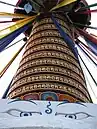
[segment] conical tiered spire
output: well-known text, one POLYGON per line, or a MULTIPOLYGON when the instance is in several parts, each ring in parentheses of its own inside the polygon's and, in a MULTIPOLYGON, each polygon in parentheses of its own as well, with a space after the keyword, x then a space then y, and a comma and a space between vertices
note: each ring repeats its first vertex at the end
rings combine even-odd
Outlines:
MULTIPOLYGON (((64 41, 59 32, 55 26, 51 18, 51 14, 39 16, 38 20, 36 20, 33 24, 33 28, 30 35, 29 39, 28 39, 26 48, 21 61, 20 64, 13 81, 11 87, 9 91, 8 97, 11 98, 29 99, 38 100, 50 100, 61 101, 66 100, 70 102, 75 102, 79 101, 86 102, 90 102, 91 100, 88 92, 87 89, 84 77, 82 70, 78 61, 68 46, 64 41)), ((64 30, 67 35, 72 39, 72 33, 71 29, 67 23, 68 22, 63 22, 67 20, 63 16, 56 14, 55 17, 60 25, 64 30)))

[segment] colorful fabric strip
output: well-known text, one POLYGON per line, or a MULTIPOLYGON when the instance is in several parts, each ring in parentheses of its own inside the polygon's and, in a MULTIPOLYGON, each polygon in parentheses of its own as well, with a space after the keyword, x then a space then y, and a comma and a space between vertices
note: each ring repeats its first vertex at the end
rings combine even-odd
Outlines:
POLYGON ((22 50, 26 44, 26 42, 18 51, 8 63, 0 73, 0 79, 2 77, 9 67, 19 54, 22 50))
POLYGON ((2 30, 0 30, 0 39, 1 39, 11 33, 23 26, 34 20, 36 17, 37 16, 32 16, 27 18, 26 18, 22 20, 17 21, 15 25, 10 26, 2 30))
POLYGON ((78 0, 63 0, 62 2, 58 4, 49 11, 52 11, 56 9, 60 8, 67 5, 77 1, 78 0))
MULTIPOLYGON (((84 45, 81 44, 79 44, 84 49, 85 52, 87 52, 88 56, 92 59, 92 58, 97 61, 97 58, 96 55, 94 55, 94 53, 90 49, 87 49, 84 45), (90 57, 90 56, 92 56, 90 57), (91 58, 91 57, 93 57, 91 58)), ((94 62, 95 65, 97 65, 96 63, 94 62)))
POLYGON ((97 59, 90 53, 92 52, 88 50, 82 45, 80 44, 78 45, 83 52, 95 65, 96 67, 97 65, 93 59, 95 59, 97 62, 97 59), (91 59, 91 57, 92 57, 92 58, 91 59))
POLYGON ((93 53, 97 56, 97 45, 94 43, 93 43, 89 40, 85 38, 85 40, 93 53))
MULTIPOLYGON (((80 55, 81 54, 78 54, 81 60, 89 74, 94 82, 97 87, 97 83, 93 76, 88 68, 80 55)), ((77 46, 80 48, 78 45, 77 46)))
POLYGON ((21 28, 20 28, 14 32, 4 38, 0 40, 0 52, 2 52, 5 48, 7 46, 18 36, 23 32, 24 32, 28 29, 28 25, 25 26, 21 28))
POLYGON ((9 91, 11 85, 13 81, 13 77, 7 88, 2 97, 2 99, 5 99, 6 98, 9 91))
POLYGON ((97 44, 97 39, 92 36, 88 34, 89 33, 85 31, 78 28, 76 29, 78 30, 80 35, 84 36, 86 38, 90 41, 96 44, 97 44))
POLYGON ((97 36, 91 33, 90 35, 97 39, 97 36))
POLYGON ((83 43, 82 41, 79 40, 79 39, 77 39, 78 41, 75 42, 80 45, 89 53, 89 55, 91 55, 97 61, 97 58, 95 57, 96 56, 95 53, 94 54, 90 47, 83 43), (95 56, 94 55, 95 55, 95 56))
POLYGON ((90 10, 79 12, 76 13, 82 14, 86 14, 97 13, 97 9, 93 10, 90 10))
POLYGON ((3 50, 3 51, 13 46, 23 40, 23 38, 14 43, 10 45, 4 49, 3 50))
POLYGON ((83 9, 84 9, 97 6, 97 3, 95 3, 90 5, 80 8, 83 9))
POLYGON ((12 14, 14 13, 1 12, 0 13, 0 18, 3 18, 1 17, 6 18, 4 17, 9 18, 27 18, 29 16, 22 14, 14 14, 16 13, 12 14))
POLYGON ((94 27, 82 24, 78 23, 73 23, 76 27, 77 25, 82 26, 88 28, 97 30, 97 27, 94 27))
POLYGON ((77 59, 78 61, 78 53, 74 43, 72 40, 71 38, 70 40, 70 38, 64 31, 54 17, 53 15, 52 18, 52 19, 56 27, 60 33, 60 34, 69 47, 72 51, 77 59))
POLYGON ((97 56, 97 39, 90 35, 86 32, 80 29, 79 28, 80 35, 81 33, 84 37, 84 38, 88 45, 91 51, 97 56))
MULTIPOLYGON (((8 23, 17 22, 15 21, 11 21, 13 20, 9 21, 0 21, 0 23, 8 23)), ((19 21, 18 19, 17 21, 19 21)))

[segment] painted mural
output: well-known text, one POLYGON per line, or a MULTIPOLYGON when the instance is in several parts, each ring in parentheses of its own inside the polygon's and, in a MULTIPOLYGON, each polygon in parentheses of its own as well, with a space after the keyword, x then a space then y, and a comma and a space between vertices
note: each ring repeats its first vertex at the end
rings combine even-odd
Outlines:
POLYGON ((37 127, 41 126, 46 127, 51 127, 69 129, 97 129, 97 106, 96 104, 84 103, 77 102, 75 103, 70 103, 67 101, 60 102, 52 101, 41 101, 23 100, 14 99, 12 100, 0 100, 0 129, 6 128, 6 127, 10 128, 15 127, 31 127, 35 126, 37 127))

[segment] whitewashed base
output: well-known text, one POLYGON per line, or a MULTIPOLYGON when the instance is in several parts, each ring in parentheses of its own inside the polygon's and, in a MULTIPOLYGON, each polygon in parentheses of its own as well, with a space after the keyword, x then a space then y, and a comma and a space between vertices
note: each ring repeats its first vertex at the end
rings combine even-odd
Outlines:
POLYGON ((6 100, 0 100, 0 129, 97 129, 97 106, 96 104, 84 103, 77 104, 77 103, 56 102, 52 101, 24 101, 6 100), (32 116, 26 116, 24 115, 28 113, 28 114, 32 114, 32 116))

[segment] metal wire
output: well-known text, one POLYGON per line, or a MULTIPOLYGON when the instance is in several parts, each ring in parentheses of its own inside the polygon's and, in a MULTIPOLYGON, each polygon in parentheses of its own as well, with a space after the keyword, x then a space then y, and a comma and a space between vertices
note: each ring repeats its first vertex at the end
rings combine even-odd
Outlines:
POLYGON ((0 2, 0 3, 8 5, 16 8, 24 10, 24 8, 18 7, 12 4, 1 1, 0 2))
POLYGON ((78 54, 81 60, 88 72, 95 84, 97 87, 97 83, 91 73, 83 60, 79 54, 78 54))
POLYGON ((5 48, 2 52, 7 49, 13 46, 23 40, 25 38, 23 38, 21 39, 16 42, 5 48))
MULTIPOLYGON (((81 59, 81 60, 85 67, 92 79, 96 86, 97 86, 97 84, 91 73, 84 62, 81 56, 78 54, 80 59, 81 59)), ((90 84, 89 82, 89 84, 91 89, 96 99, 97 99, 96 95, 93 90, 93 89, 90 84)))

